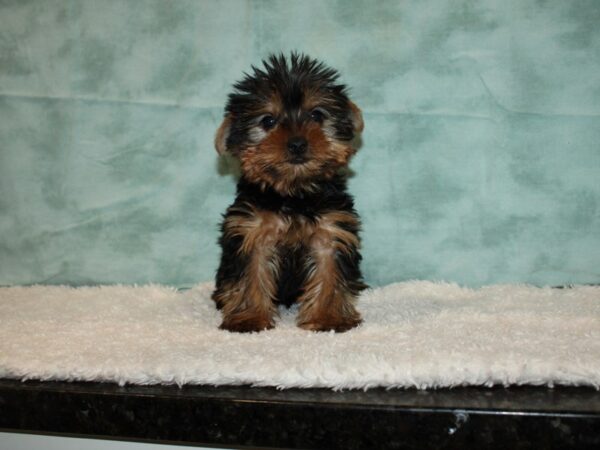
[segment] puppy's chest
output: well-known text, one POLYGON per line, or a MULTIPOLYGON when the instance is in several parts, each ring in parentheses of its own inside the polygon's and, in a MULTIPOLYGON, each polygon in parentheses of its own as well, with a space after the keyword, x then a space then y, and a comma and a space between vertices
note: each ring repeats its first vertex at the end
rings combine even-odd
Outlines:
POLYGON ((333 242, 339 242, 358 247, 358 239, 356 233, 358 226, 358 218, 351 211, 329 210, 322 210, 315 214, 307 215, 293 210, 283 209, 276 210, 254 209, 251 226, 245 229, 252 229, 248 236, 260 236, 260 241, 264 245, 269 246, 274 245, 291 249, 314 248, 324 250, 329 249, 333 242))
POLYGON ((286 209, 282 209, 277 211, 265 210, 260 210, 256 213, 261 217, 260 226, 271 235, 278 245, 282 245, 290 247, 296 247, 308 244, 314 236, 316 231, 319 227, 319 219, 313 215, 309 216, 286 209))
POLYGON ((295 197, 283 197, 271 191, 259 191, 252 186, 242 185, 235 202, 229 212, 225 228, 233 231, 229 234, 245 235, 245 240, 256 244, 260 241, 265 245, 282 245, 295 248, 306 246, 314 246, 316 242, 323 242, 329 239, 342 238, 358 228, 358 219, 354 211, 351 197, 340 189, 325 189, 318 195, 295 197))

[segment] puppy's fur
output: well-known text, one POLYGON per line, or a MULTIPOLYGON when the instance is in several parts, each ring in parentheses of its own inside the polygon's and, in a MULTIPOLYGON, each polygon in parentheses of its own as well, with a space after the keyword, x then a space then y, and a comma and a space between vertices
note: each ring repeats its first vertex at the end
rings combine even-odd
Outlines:
POLYGON ((345 331, 360 324, 361 318, 354 305, 359 291, 364 288, 360 271, 359 236, 360 222, 346 188, 345 168, 356 150, 351 143, 364 126, 360 109, 348 98, 345 86, 337 82, 338 72, 304 55, 292 53, 288 59, 283 55, 271 56, 235 85, 226 105, 224 119, 216 134, 215 145, 219 154, 228 153, 239 159, 241 170, 236 199, 224 216, 220 241, 222 256, 213 297, 223 316, 222 329, 239 332, 259 331, 273 327, 278 304, 300 303, 297 325, 305 329, 345 331))

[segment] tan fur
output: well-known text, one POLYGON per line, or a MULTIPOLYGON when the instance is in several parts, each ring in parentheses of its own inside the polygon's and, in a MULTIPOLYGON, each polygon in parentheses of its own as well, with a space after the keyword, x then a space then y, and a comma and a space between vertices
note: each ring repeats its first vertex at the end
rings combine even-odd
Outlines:
POLYGON ((362 132, 364 128, 364 123, 361 110, 353 101, 349 101, 349 106, 352 112, 352 119, 354 130, 358 133, 362 132))
POLYGON ((277 286, 275 281, 278 274, 279 263, 275 245, 280 241, 288 226, 282 218, 274 213, 254 211, 250 217, 240 216, 230 216, 225 223, 225 232, 233 236, 242 236, 243 242, 240 251, 250 258, 246 273, 235 286, 231 286, 224 291, 228 293, 228 299, 217 298, 216 301, 223 306, 223 322, 221 327, 231 330, 244 331, 258 330, 273 327, 273 321, 276 311, 274 304, 277 286))
POLYGON ((297 324, 302 328, 317 331, 327 330, 344 331, 354 327, 362 321, 354 305, 355 299, 345 287, 342 275, 339 273, 335 260, 336 251, 348 251, 349 246, 358 247, 359 243, 357 237, 335 224, 346 222, 356 225, 356 219, 347 213, 339 212, 331 212, 320 217, 313 229, 308 241, 311 257, 311 266, 303 295, 299 298, 300 308, 297 324))
POLYGON ((232 122, 232 118, 227 114, 219 127, 216 134, 214 142, 215 148, 220 155, 221 155, 227 152, 227 148, 226 144, 229 133, 230 127, 232 122))
POLYGON ((319 89, 315 87, 315 88, 304 91, 304 95, 302 101, 302 108, 306 111, 310 111, 315 108, 320 106, 324 106, 329 103, 322 93, 319 89))
POLYGON ((310 193, 311 187, 311 179, 315 179, 317 175, 322 178, 332 178, 339 170, 347 165, 355 150, 351 145, 328 138, 317 124, 310 124, 298 132, 307 139, 309 146, 309 160, 302 165, 290 164, 287 159, 286 150, 288 140, 293 134, 288 130, 278 127, 271 131, 265 139, 256 146, 248 146, 240 156, 240 161, 243 172, 247 179, 264 187, 270 186, 283 195, 293 195, 299 188, 310 193))

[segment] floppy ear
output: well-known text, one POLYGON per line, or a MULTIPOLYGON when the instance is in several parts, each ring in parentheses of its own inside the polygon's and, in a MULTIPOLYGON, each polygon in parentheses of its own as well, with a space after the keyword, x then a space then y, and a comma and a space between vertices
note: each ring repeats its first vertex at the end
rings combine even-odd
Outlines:
POLYGON ((364 122, 362 117, 362 113, 360 109, 356 104, 349 100, 348 100, 350 111, 350 118, 352 122, 355 133, 361 133, 364 128, 364 122))
POLYGON ((221 155, 227 152, 227 140, 230 133, 230 129, 232 121, 230 114, 227 114, 224 119, 222 123, 218 129, 214 141, 217 152, 221 155))

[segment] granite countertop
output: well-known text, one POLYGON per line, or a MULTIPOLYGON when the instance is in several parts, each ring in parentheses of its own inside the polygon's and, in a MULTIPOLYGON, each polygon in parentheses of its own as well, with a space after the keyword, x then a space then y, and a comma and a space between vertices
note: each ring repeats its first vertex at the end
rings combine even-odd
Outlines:
POLYGON ((0 379, 0 430, 204 445, 318 449, 399 449, 484 448, 539 449, 600 448, 600 392, 594 389, 579 387, 560 387, 552 389, 544 387, 485 388, 473 387, 425 391, 409 390, 381 390, 335 392, 323 389, 302 389, 278 390, 272 388, 188 386, 121 386, 104 383, 19 381, 0 379))

